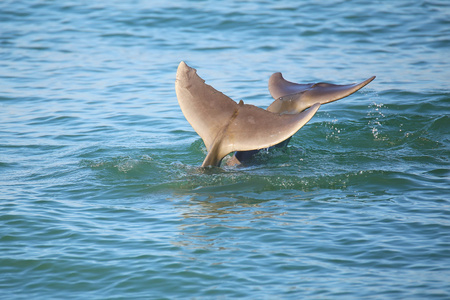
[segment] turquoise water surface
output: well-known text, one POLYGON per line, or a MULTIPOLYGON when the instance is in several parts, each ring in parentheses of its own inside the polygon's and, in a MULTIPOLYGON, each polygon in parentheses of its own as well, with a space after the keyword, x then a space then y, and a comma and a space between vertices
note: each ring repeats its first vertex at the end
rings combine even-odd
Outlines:
POLYGON ((128 1, 1 1, 0 8, 0 295, 1 299, 211 299, 450 299, 450 3, 446 1, 148 1, 128 1), (207 152, 202 141, 183 116, 177 102, 174 86, 177 65, 184 59, 206 82, 235 100, 265 108, 272 102, 266 83, 273 72, 282 72, 287 80, 304 83, 324 81, 339 84, 358 82, 376 74, 377 79, 359 92, 343 100, 322 106, 314 118, 293 137, 288 149, 259 154, 258 164, 240 168, 199 168, 207 152))

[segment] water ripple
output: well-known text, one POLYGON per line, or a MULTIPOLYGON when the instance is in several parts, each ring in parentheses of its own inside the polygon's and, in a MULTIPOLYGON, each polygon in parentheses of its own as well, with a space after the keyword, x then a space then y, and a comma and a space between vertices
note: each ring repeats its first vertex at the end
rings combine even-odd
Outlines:
POLYGON ((342 2, 282 1, 175 2, 137 0, 132 2, 84 3, 69 1, 0 1, 0 188, 2 199, 0 206, 0 287, 3 298, 220 298, 369 299, 377 298, 448 299, 449 257, 449 90, 449 1, 342 2), (273 72, 283 72, 284 78, 296 82, 316 82, 349 83, 377 75, 377 79, 361 91, 341 101, 322 106, 314 118, 294 136, 288 149, 260 153, 254 164, 237 168, 199 168, 207 149, 185 119, 177 103, 174 87, 176 67, 181 60, 188 61, 209 84, 233 98, 265 108, 273 101, 267 90, 267 80, 273 72))

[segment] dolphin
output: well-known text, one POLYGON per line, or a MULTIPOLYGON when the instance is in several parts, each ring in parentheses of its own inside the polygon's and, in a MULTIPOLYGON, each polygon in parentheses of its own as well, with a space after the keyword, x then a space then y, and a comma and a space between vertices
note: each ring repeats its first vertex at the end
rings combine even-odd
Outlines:
POLYGON ((313 104, 309 109, 297 114, 280 114, 271 112, 252 105, 244 104, 242 100, 237 103, 222 93, 216 90, 197 75, 197 71, 182 61, 178 67, 176 76, 175 87, 178 102, 185 117, 202 139, 208 152, 201 166, 219 166, 223 158, 228 154, 235 151, 247 151, 265 148, 279 144, 293 135, 310 120, 320 107, 320 103, 313 104))
POLYGON ((297 84, 284 79, 281 73, 274 73, 269 80, 269 90, 275 101, 265 110, 252 105, 244 104, 242 100, 237 103, 205 82, 197 73, 196 69, 189 67, 183 60, 178 66, 175 84, 175 88, 179 105, 186 119, 203 140, 207 150, 207 155, 201 166, 220 166, 222 159, 231 152, 235 152, 232 158, 228 160, 227 165, 236 165, 250 159, 262 149, 272 147, 284 147, 288 144, 291 137, 312 118, 321 105, 341 99, 357 91, 372 81, 375 76, 357 84, 339 85, 324 83, 297 84))
MULTIPOLYGON (((280 114, 298 114, 318 103, 325 104, 344 98, 356 92, 374 80, 377 76, 373 76, 359 83, 343 85, 339 85, 321 82, 317 83, 300 84, 291 82, 284 79, 282 73, 278 72, 271 75, 268 85, 269 91, 274 100, 267 109, 267 111, 280 114)), ((251 151, 237 151, 230 160, 228 160, 227 165, 231 166, 240 164, 246 161, 250 161, 260 150, 253 150, 251 151)), ((290 136, 289 138, 274 146, 278 148, 286 147, 290 140, 290 136)))

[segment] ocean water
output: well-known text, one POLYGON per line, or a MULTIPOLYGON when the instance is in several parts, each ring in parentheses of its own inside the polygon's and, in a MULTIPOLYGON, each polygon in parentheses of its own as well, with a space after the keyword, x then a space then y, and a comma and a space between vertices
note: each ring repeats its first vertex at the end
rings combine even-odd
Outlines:
POLYGON ((450 299, 450 3, 444 0, 416 1, 83 1, 7 1, 0 1, 0 297, 4 299, 387 299, 450 299), (206 154, 204 143, 187 122, 178 105, 174 89, 176 68, 183 59, 208 83, 235 100, 265 108, 272 102, 266 83, 273 72, 282 72, 287 80, 306 83, 323 81, 340 84, 360 81, 376 74, 377 79, 351 97, 322 106, 314 118, 293 137, 288 149, 261 154, 258 164, 241 168, 199 168, 206 154))

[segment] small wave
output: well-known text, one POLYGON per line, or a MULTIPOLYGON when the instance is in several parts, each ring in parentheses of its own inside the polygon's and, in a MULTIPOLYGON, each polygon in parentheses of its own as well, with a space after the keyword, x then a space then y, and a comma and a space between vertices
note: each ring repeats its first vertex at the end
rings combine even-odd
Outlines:
POLYGON ((94 169, 105 169, 119 173, 126 173, 134 171, 137 171, 152 162, 153 160, 149 155, 143 155, 139 157, 124 156, 107 159, 91 160, 84 159, 81 161, 81 165, 94 169))

